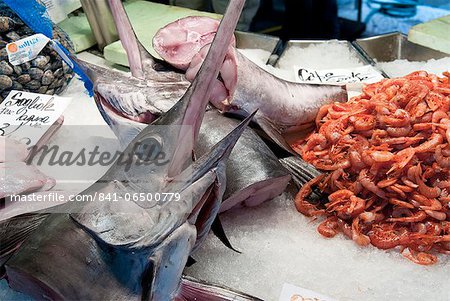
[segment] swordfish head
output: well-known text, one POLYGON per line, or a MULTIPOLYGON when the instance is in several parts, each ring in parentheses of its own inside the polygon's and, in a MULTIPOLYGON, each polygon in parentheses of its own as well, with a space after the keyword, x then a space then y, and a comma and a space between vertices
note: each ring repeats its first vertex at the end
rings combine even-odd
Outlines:
POLYGON ((210 51, 197 77, 178 103, 167 112, 141 131, 124 151, 124 158, 131 160, 129 165, 116 162, 102 178, 81 194, 82 198, 90 195, 90 202, 70 203, 65 207, 70 214, 52 214, 5 265, 10 286, 39 298, 87 300, 173 300, 177 295, 182 271, 190 253, 205 236, 218 212, 225 185, 225 162, 237 140, 250 119, 246 120, 220 142, 207 154, 192 163, 192 151, 210 95, 213 83, 216 78, 245 0, 231 0, 210 51), (164 152, 164 164, 147 164, 164 152))
POLYGON ((107 69, 77 60, 80 66, 90 78, 94 85, 94 98, 99 110, 106 121, 110 126, 114 126, 114 121, 110 119, 108 113, 127 118, 137 122, 150 123, 174 106, 177 101, 183 96, 190 84, 185 78, 183 74, 164 63, 158 62, 138 41, 130 22, 120 1, 110 0, 109 4, 122 43, 125 49, 128 58, 131 74, 107 69))
POLYGON ((150 67, 148 73, 153 75, 143 79, 135 77, 131 74, 115 70, 108 69, 79 60, 76 62, 90 78, 94 85, 94 99, 99 110, 106 122, 112 127, 113 122, 109 117, 110 113, 120 117, 125 117, 130 120, 146 123, 151 123, 164 113, 165 113, 177 103, 186 91, 190 84, 183 75, 175 71, 171 70, 156 71, 150 67))

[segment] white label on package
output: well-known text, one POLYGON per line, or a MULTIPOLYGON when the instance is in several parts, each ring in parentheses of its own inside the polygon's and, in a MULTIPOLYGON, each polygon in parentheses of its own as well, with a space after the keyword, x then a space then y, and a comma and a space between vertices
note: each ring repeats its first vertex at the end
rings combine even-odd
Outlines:
POLYGON ((376 69, 369 65, 367 66, 357 67, 349 69, 338 69, 320 70, 316 70, 308 68, 302 68, 295 66, 295 76, 297 81, 305 83, 329 83, 342 84, 362 82, 367 83, 372 83, 380 81, 384 77, 376 69))
POLYGON ((9 62, 13 65, 19 65, 34 59, 38 56, 38 55, 47 44, 49 42, 49 38, 42 34, 36 34, 26 38, 7 44, 6 48, 7 50, 9 62))
POLYGON ((59 118, 70 102, 71 98, 39 94, 13 90, 9 94, 0 105, 0 135, 9 137, 22 142, 30 146, 34 146, 54 122, 59 118))
POLYGON ((333 299, 310 290, 305 289, 295 286, 294 285, 285 283, 283 286, 281 294, 279 301, 336 301, 336 299, 333 299))

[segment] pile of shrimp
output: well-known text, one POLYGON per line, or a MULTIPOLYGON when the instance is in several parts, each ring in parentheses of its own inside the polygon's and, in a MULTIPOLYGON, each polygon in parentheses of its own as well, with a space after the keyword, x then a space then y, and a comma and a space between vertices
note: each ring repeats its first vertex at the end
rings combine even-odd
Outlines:
POLYGON ((387 79, 365 86, 361 95, 354 97, 346 103, 335 103, 321 107, 316 120, 316 131, 304 140, 291 146, 304 160, 325 172, 303 186, 295 198, 295 204, 298 211, 309 217, 325 217, 324 221, 318 226, 318 232, 326 237, 332 237, 341 232, 361 246, 372 245, 381 249, 397 249, 407 258, 419 264, 428 265, 437 263, 437 253, 450 254, 450 116, 450 72, 445 72, 443 78, 420 70, 401 78, 387 79), (313 204, 307 201, 314 188, 319 190, 329 198, 326 203, 313 204))

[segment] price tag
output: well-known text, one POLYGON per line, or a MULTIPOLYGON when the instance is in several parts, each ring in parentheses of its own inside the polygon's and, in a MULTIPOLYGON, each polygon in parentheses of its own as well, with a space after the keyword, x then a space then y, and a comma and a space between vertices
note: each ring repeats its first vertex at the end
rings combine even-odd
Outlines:
POLYGON ((295 77, 298 82, 309 83, 319 83, 342 84, 363 82, 366 83, 372 83, 377 82, 384 78, 376 69, 369 65, 365 66, 348 69, 337 69, 321 70, 317 70, 295 66, 295 77))
POLYGON ((310 290, 298 287, 291 284, 284 283, 279 301, 336 301, 338 300, 323 295, 310 290))
POLYGON ((70 102, 71 98, 40 94, 13 90, 9 94, 0 105, 0 135, 9 137, 21 142, 29 146, 34 146, 50 127, 61 115, 70 102))
POLYGON ((9 61, 12 65, 19 65, 34 59, 38 56, 38 55, 47 44, 51 40, 42 34, 36 34, 26 38, 7 44, 6 47, 7 52, 9 61))

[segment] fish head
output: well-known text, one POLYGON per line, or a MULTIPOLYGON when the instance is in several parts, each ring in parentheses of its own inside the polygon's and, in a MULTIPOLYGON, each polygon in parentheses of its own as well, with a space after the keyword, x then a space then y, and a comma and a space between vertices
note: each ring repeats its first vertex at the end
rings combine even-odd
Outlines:
POLYGON ((141 287, 143 296, 151 300, 171 300, 176 293, 184 266, 190 253, 206 235, 219 211, 222 198, 225 188, 225 163, 232 149, 250 120, 252 115, 244 121, 209 152, 194 162, 192 158, 193 149, 215 80, 231 39, 245 0, 232 0, 224 17, 209 53, 196 78, 181 99, 169 110, 149 125, 145 126, 123 151, 123 156, 129 165, 116 162, 101 179, 82 194, 93 195, 114 195, 117 201, 111 202, 92 202, 85 204, 76 212, 71 214, 72 219, 86 231, 100 244, 107 248, 127 253, 131 251, 137 263, 135 271, 139 276, 134 278, 137 286, 141 287))
POLYGON ((150 123, 173 106, 180 95, 182 95, 181 89, 177 90, 169 90, 149 80, 143 80, 133 77, 130 73, 114 69, 110 69, 80 60, 76 59, 77 63, 80 67, 93 83, 93 89, 94 99, 99 110, 107 123, 109 124, 109 120, 108 116, 113 113, 119 116, 132 120, 145 123, 150 123))

